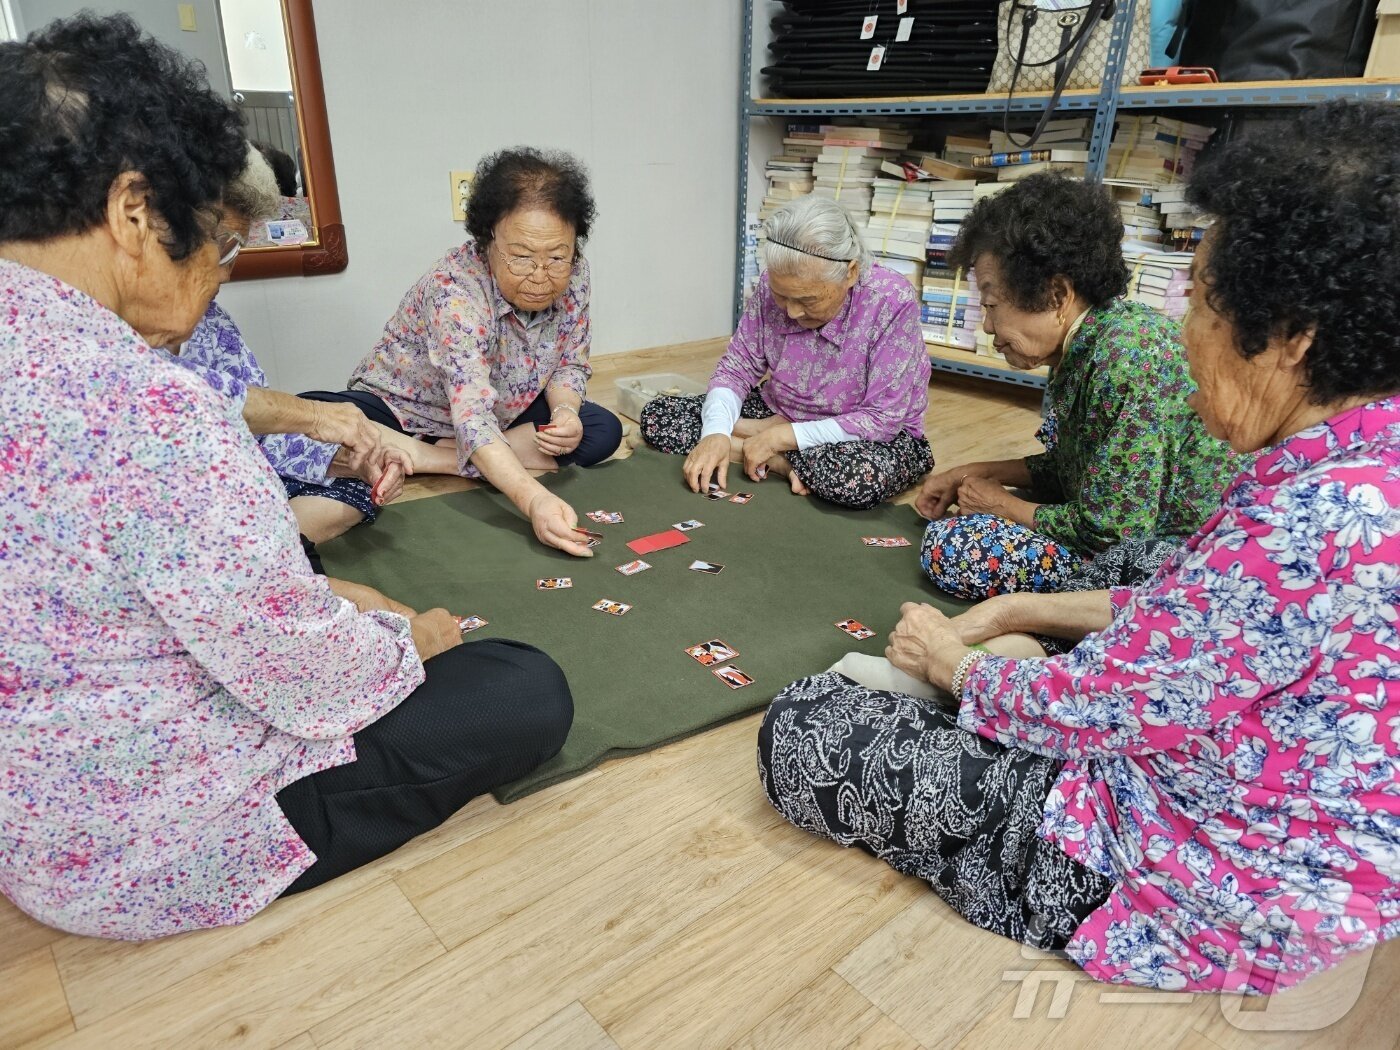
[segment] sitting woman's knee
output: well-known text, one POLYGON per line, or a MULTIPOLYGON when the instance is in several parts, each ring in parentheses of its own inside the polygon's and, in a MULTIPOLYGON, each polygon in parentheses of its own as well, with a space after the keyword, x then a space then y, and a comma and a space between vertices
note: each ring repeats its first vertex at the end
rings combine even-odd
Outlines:
POLYGON ((591 466, 610 458, 619 446, 623 435, 623 427, 619 418, 612 412, 600 406, 588 403, 583 410, 581 421, 585 428, 585 435, 576 454, 576 462, 583 467, 591 466))

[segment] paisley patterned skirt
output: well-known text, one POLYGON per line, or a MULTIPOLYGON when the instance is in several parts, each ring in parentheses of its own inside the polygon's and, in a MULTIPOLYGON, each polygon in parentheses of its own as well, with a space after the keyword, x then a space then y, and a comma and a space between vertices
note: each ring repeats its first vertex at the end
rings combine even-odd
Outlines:
POLYGON ((1106 900, 1113 883, 1075 862, 1038 835, 1044 802, 1062 763, 1001 745, 959 728, 954 713, 932 702, 893 692, 871 690, 831 672, 796 681, 774 699, 759 733, 759 773, 771 803, 794 825, 843 845, 863 847, 901 872, 924 880, 945 901, 976 926, 1042 949, 1061 950, 1078 926, 1106 900))

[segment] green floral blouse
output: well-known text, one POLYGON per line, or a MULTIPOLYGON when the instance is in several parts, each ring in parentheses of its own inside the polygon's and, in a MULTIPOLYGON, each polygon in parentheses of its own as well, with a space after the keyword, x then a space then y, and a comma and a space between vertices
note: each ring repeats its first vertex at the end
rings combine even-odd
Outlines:
POLYGON ((1033 498, 1042 504, 1033 518, 1036 530, 1085 554, 1099 552, 1126 539, 1145 536, 1188 537, 1219 505, 1223 489, 1249 463, 1208 434, 1185 400, 1194 390, 1175 322, 1138 303, 1118 299, 1104 309, 1089 312, 1049 381, 1048 402, 1057 436, 1046 439, 1047 451, 1024 460, 1031 474, 1033 498))

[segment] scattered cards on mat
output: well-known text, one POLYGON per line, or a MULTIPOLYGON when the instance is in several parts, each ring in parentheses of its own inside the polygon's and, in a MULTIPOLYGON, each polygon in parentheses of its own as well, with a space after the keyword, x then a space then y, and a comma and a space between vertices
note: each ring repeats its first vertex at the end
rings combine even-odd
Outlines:
POLYGON ((718 574, 724 569, 724 565, 701 560, 695 560, 690 564, 689 569, 695 571, 710 574, 718 574))
POLYGON ((585 516, 591 521, 602 524, 619 524, 624 522, 624 517, 621 512, 598 510, 587 512, 585 516))
POLYGON ((874 637, 876 632, 868 628, 853 618, 835 622, 835 626, 857 640, 864 640, 874 637))
POLYGON ((739 655, 738 651, 717 638, 686 648, 685 653, 704 666, 709 667, 729 660, 739 655))
POLYGON ((684 521, 673 524, 672 528, 680 532, 685 532, 704 527, 704 523, 694 519, 684 521))
POLYGON ((567 577, 560 577, 558 578, 546 578, 537 580, 536 585, 537 589, 542 590, 567 589, 573 587, 573 582, 571 578, 567 577))
POLYGON ((652 568, 651 565, 643 560, 638 559, 616 567, 616 571, 626 576, 632 576, 652 568))
POLYGON ((459 618, 458 621, 459 631, 464 634, 472 632, 484 626, 488 625, 489 621, 479 616, 473 615, 459 618))
POLYGON ((755 680, 736 666, 731 666, 712 669, 712 673, 731 689, 738 689, 752 684, 755 680))
POLYGON ((871 537, 867 536, 862 538, 863 545, 874 547, 889 548, 906 547, 911 545, 910 541, 903 537, 871 537))
POLYGON ((595 610, 605 612, 615 616, 622 616, 632 609, 633 605, 620 602, 610 599, 604 598, 595 603, 592 607, 595 610))

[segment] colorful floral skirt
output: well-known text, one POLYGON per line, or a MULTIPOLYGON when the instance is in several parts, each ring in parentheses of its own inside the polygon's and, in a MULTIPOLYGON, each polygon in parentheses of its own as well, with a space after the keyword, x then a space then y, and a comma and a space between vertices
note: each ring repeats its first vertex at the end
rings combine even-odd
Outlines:
POLYGON ((1060 542, 998 515, 971 514, 930 522, 925 531, 921 549, 921 562, 924 572, 937 587, 956 596, 976 601, 1011 592, 1060 592, 1086 563, 1085 557, 1060 542))

